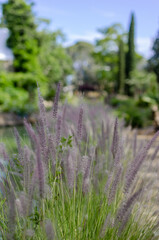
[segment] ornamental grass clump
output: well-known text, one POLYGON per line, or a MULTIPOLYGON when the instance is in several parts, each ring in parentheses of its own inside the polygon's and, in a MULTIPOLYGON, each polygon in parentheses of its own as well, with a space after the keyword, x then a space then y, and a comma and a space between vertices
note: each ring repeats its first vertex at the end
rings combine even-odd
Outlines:
MULTIPOLYGON (((154 202, 154 194, 149 194, 149 189, 153 185, 141 177, 140 170, 146 160, 148 151, 159 135, 159 131, 141 150, 141 144, 139 144, 135 133, 134 137, 129 136, 129 131, 123 128, 123 123, 113 118, 109 109, 101 104, 97 103, 92 105, 83 104, 77 108, 66 104, 62 106, 58 103, 60 95, 60 84, 58 84, 57 90, 52 111, 46 112, 40 91, 38 88, 39 102, 39 117, 37 123, 33 127, 24 118, 24 124, 30 143, 25 146, 16 128, 14 131, 17 147, 17 154, 8 154, 4 145, 0 144, 0 169, 3 174, 0 180, 0 188, 1 192, 0 199, 0 238, 5 240, 12 239, 30 239, 37 240, 42 239, 95 240, 100 239, 121 240, 125 240, 129 239, 140 240, 158 239, 158 233, 159 229, 158 220, 158 213, 153 206, 154 202)), ((153 156, 148 158, 153 162, 158 150, 158 145, 153 156)))

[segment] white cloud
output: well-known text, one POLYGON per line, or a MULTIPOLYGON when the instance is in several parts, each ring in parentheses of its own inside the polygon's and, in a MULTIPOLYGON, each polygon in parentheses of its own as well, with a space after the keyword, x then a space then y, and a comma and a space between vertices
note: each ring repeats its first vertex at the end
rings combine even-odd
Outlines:
POLYGON ((151 38, 147 37, 139 37, 138 39, 137 37, 136 44, 137 51, 145 57, 148 58, 151 56, 152 52, 152 46, 153 42, 151 38))
POLYGON ((117 14, 113 11, 106 11, 102 9, 97 9, 93 7, 92 10, 94 13, 103 17, 111 19, 115 17, 116 15, 117 14))
POLYGON ((84 34, 68 34, 68 38, 64 45, 67 46, 71 45, 78 41, 85 41, 89 42, 94 43, 95 39, 101 38, 101 34, 97 32, 87 32, 84 34))
MULTIPOLYGON (((95 32, 91 31, 93 32, 87 32, 84 34, 67 34, 68 38, 64 45, 67 46, 69 46, 73 44, 78 41, 85 41, 89 42, 94 43, 95 39, 101 38, 103 36, 99 33, 94 31, 95 32)), ((151 56, 152 52, 152 46, 153 42, 152 38, 148 37, 140 37, 136 39, 136 48, 137 52, 138 52, 145 57, 148 58, 151 56)))

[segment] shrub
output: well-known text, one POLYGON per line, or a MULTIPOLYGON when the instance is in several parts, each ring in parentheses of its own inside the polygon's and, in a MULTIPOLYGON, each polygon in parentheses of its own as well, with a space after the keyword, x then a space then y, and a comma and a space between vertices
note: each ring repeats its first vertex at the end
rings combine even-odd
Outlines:
POLYGON ((144 185, 137 174, 147 155, 149 149, 158 136, 159 132, 156 133, 150 142, 149 141, 142 150, 140 145, 136 145, 136 135, 133 140, 127 138, 124 142, 122 139, 122 124, 116 119, 115 124, 108 110, 99 104, 87 106, 84 105, 78 108, 65 105, 61 108, 58 107, 60 84, 55 98, 52 112, 47 117, 40 92, 39 93, 39 104, 40 110, 39 119, 35 129, 28 123, 24 120, 27 133, 30 139, 30 145, 22 145, 20 136, 16 130, 14 132, 17 144, 18 154, 14 155, 8 155, 3 144, 0 148, 1 157, 5 161, 0 163, 0 166, 5 176, 0 182, 0 186, 2 193, 0 197, 0 217, 1 225, 0 230, 2 239, 82 239, 110 239, 114 240, 133 239, 156 239, 158 228, 158 215, 154 215, 150 204, 148 214, 145 210, 150 202, 148 203, 146 197, 148 193, 148 183, 144 181, 144 185))
POLYGON ((154 101, 151 99, 144 97, 143 98, 135 99, 131 98, 127 99, 121 99, 123 100, 116 98, 112 98, 110 103, 115 109, 117 116, 124 119, 125 121, 126 126, 130 125, 134 128, 142 128, 148 126, 152 124, 152 115, 151 104, 156 101, 154 101))
POLYGON ((1 84, 0 93, 0 111, 10 112, 14 112, 20 115, 24 115, 29 114, 34 111, 35 111, 36 107, 35 90, 38 82, 40 86, 41 84, 44 94, 46 91, 46 80, 42 78, 39 74, 23 73, 8 73, 2 72, 0 75, 0 86, 1 84))

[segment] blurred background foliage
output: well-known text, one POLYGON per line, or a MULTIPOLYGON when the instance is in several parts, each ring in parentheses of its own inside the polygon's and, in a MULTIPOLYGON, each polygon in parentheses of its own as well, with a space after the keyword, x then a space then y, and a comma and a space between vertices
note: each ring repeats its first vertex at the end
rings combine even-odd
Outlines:
POLYGON ((42 93, 47 100, 54 98, 55 88, 55 84, 60 81, 65 85, 67 76, 72 73, 73 69, 71 59, 62 45, 64 38, 64 34, 60 31, 50 32, 48 29, 49 21, 46 19, 36 19, 32 11, 32 5, 27 3, 23 0, 16 0, 14 1, 10 0, 3 4, 2 3, 3 15, 1 27, 8 27, 10 34, 6 44, 12 51, 14 56, 13 67, 10 72, 1 69, 0 80, 0 111, 12 111, 21 114, 29 114, 33 111, 35 111, 36 105, 36 94, 37 84, 40 86, 42 93), (42 25, 46 27, 41 27, 42 25))
POLYGON ((158 91, 159 77, 159 33, 157 35, 152 48, 153 53, 151 58, 147 60, 136 51, 135 42, 136 16, 132 13, 128 31, 126 31, 120 23, 115 23, 109 26, 99 29, 100 36, 94 44, 84 41, 80 41, 68 47, 64 47, 65 35, 61 30, 51 31, 49 27, 50 22, 49 19, 37 18, 32 9, 33 3, 23 0, 7 0, 2 6, 3 15, 1 21, 0 28, 8 28, 10 33, 7 42, 7 46, 12 50, 14 57, 13 64, 8 70, 0 62, 0 112, 14 112, 20 115, 28 115, 35 111, 37 106, 36 99, 36 94, 37 85, 40 86, 42 94, 46 100, 52 100, 55 93, 55 85, 60 81, 63 86, 72 86, 72 89, 84 92, 92 91, 100 93, 99 95, 106 96, 105 101, 117 109, 117 115, 125 118, 127 124, 131 124, 135 127, 142 127, 152 123, 153 118, 151 112, 152 107, 159 104, 159 95, 158 91))
POLYGON ((84 84, 89 85, 100 85, 96 76, 97 66, 93 57, 94 48, 93 44, 86 42, 80 41, 76 43, 73 46, 67 47, 67 52, 71 58, 73 63, 74 73, 73 80, 72 78, 73 83, 77 86, 84 84))

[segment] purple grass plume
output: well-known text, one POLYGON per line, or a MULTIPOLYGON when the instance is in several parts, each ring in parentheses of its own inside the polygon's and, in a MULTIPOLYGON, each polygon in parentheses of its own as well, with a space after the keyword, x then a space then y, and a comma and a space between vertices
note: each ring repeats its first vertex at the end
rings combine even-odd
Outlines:
POLYGON ((74 187, 75 182, 76 170, 75 160, 74 156, 75 158, 74 152, 75 154, 74 149, 72 152, 71 150, 67 159, 67 177, 68 187, 71 189, 75 188, 74 187))
POLYGON ((7 151, 5 145, 2 143, 0 143, 0 155, 3 159, 5 162, 9 162, 10 159, 8 153, 7 155, 7 151))
POLYGON ((31 143, 34 148, 35 148, 36 139, 36 135, 35 132, 32 127, 31 124, 28 123, 26 119, 24 119, 24 125, 27 132, 30 138, 31 143))
MULTIPOLYGON (((145 189, 138 187, 136 176, 149 150, 153 143, 159 135, 158 131, 154 136, 138 154, 136 152, 139 147, 135 137, 133 144, 131 138, 127 138, 129 142, 122 142, 122 136, 119 137, 118 119, 115 120, 114 128, 111 124, 113 119, 104 108, 99 105, 89 106, 86 112, 87 116, 86 122, 84 124, 84 111, 82 106, 78 108, 71 106, 67 106, 67 112, 65 107, 58 113, 58 104, 60 93, 60 84, 58 84, 51 115, 53 114, 53 119, 48 117, 45 110, 44 101, 38 88, 39 100, 39 106, 40 112, 38 121, 35 125, 35 128, 24 119, 24 124, 30 140, 31 146, 23 146, 20 141, 20 137, 18 131, 14 130, 17 143, 19 158, 23 166, 16 165, 16 158, 11 153, 9 156, 4 146, 0 144, 0 170, 4 172, 3 176, 0 180, 0 186, 2 197, 6 198, 4 205, 6 219, 4 219, 6 224, 6 234, 5 239, 12 240, 15 238, 15 231, 24 230, 24 237, 33 238, 37 238, 37 231, 40 227, 43 235, 43 237, 49 240, 56 239, 57 235, 67 239, 67 234, 74 234, 74 238, 80 231, 81 237, 89 234, 90 238, 96 236, 97 239, 107 239, 109 234, 114 233, 113 237, 121 239, 125 226, 129 228, 129 222, 135 204, 139 199, 145 189), (29 217, 35 215, 35 209, 39 210, 39 215, 40 219, 38 228, 34 230, 34 223, 29 217), (72 210, 70 211, 69 207, 79 213, 79 221, 72 222, 72 210), (95 212, 89 216, 88 203, 94 204, 95 212), (48 206, 50 211, 56 210, 52 213, 48 211, 48 206), (93 223, 96 228, 91 228, 93 223), (95 214, 98 210, 99 216, 95 214), (73 232, 71 229, 78 230, 73 232), (54 209, 50 209, 51 205, 54 209), (68 229, 64 226, 68 225, 68 229), (46 220, 48 216, 50 219, 46 220)), ((157 147, 151 159, 155 158, 159 148, 157 147)))
POLYGON ((40 149, 40 145, 38 139, 37 141, 36 155, 37 163, 37 170, 38 174, 39 188, 39 193, 41 198, 45 197, 44 196, 44 191, 45 181, 44 176, 45 178, 44 169, 44 168, 41 156, 40 149))
POLYGON ((113 175, 114 174, 110 173, 107 179, 106 186, 105 184, 104 192, 107 194, 110 188, 112 182, 113 176, 113 175))
POLYGON ((47 238, 47 240, 54 240, 55 238, 54 230, 52 224, 51 220, 48 219, 45 224, 45 230, 47 238))
POLYGON ((91 179, 90 180, 91 165, 91 158, 86 156, 84 156, 82 160, 84 161, 84 165, 85 165, 83 169, 83 174, 84 172, 83 179, 83 188, 82 186, 83 190, 83 193, 86 194, 89 190, 90 183, 91 179))
POLYGON ((121 205, 121 207, 119 208, 115 222, 117 223, 115 224, 118 224, 122 222, 124 217, 127 212, 133 205, 138 198, 141 194, 142 192, 142 188, 139 189, 139 190, 135 192, 132 196, 129 197, 127 201, 124 201, 121 205))
POLYGON ((27 193, 29 190, 30 180, 31 182, 32 167, 33 163, 31 163, 31 153, 30 149, 26 146, 24 146, 24 165, 23 178, 24 188, 27 193))
POLYGON ((56 160, 56 152, 54 140, 52 135, 50 133, 48 136, 48 145, 46 154, 45 158, 47 162, 50 158, 51 164, 52 162, 53 171, 55 170, 56 160))
POLYGON ((23 217, 27 216, 28 210, 28 203, 29 203, 27 195, 23 192, 22 192, 19 197, 19 198, 16 199, 15 202, 19 215, 23 217))
POLYGON ((113 158, 115 159, 116 154, 118 150, 119 139, 118 128, 118 120, 116 117, 114 127, 113 139, 111 149, 112 155, 113 153, 113 158))
POLYGON ((18 149, 18 157, 22 165, 24 164, 23 161, 23 150, 21 144, 20 136, 16 128, 14 126, 14 133, 17 145, 18 149))
POLYGON ((152 162, 155 158, 156 159, 157 154, 159 150, 159 144, 155 149, 154 153, 152 154, 151 158, 152 162))
POLYGON ((13 240, 14 238, 15 231, 16 219, 16 215, 15 194, 13 188, 11 187, 8 194, 8 208, 9 206, 8 215, 8 227, 7 240, 13 240))
POLYGON ((120 237, 123 231, 129 220, 131 216, 132 211, 132 207, 128 207, 130 208, 128 209, 123 217, 122 222, 119 224, 118 235, 120 237))
POLYGON ((118 168, 118 164, 119 165, 121 160, 123 156, 123 142, 121 138, 120 141, 119 140, 118 145, 114 160, 114 167, 117 168, 118 168))
POLYGON ((45 159, 47 148, 47 139, 45 131, 45 124, 44 126, 43 122, 41 118, 38 120, 38 124, 36 125, 36 129, 38 133, 38 137, 40 145, 41 152, 43 157, 44 162, 46 163, 46 159, 45 159))
POLYGON ((128 170, 127 171, 125 179, 125 185, 124 189, 125 193, 128 193, 133 182, 142 164, 146 157, 149 150, 156 139, 159 135, 159 130, 153 137, 139 153, 140 154, 137 154, 135 158, 132 162, 128 170))
POLYGON ((82 134, 83 120, 83 107, 80 107, 79 115, 78 120, 77 132, 77 136, 80 140, 82 138, 82 134))
POLYGON ((134 158, 136 156, 137 144, 137 130, 135 130, 133 142, 133 152, 134 158))
POLYGON ((48 123, 46 115, 46 109, 45 109, 43 97, 41 95, 39 87, 38 89, 38 93, 39 103, 40 117, 42 119, 43 125, 44 125, 46 130, 47 130, 47 134, 48 132, 48 123))
POLYGON ((122 173, 122 168, 120 165, 116 170, 116 175, 115 173, 114 179, 111 186, 109 193, 108 200, 108 205, 110 205, 114 199, 116 194, 117 188, 120 181, 120 177, 122 173))
POLYGON ((103 238, 104 238, 107 228, 110 226, 111 217, 110 213, 109 213, 106 218, 104 222, 103 226, 101 230, 100 237, 103 238))
POLYGON ((33 238, 35 233, 36 232, 32 229, 27 229, 25 233, 26 237, 33 238))
POLYGON ((61 115, 58 115, 57 119, 56 128, 56 146, 58 146, 60 142, 61 138, 61 134, 62 124, 62 119, 61 115))
POLYGON ((61 84, 59 83, 58 82, 57 87, 56 94, 54 99, 53 108, 53 118, 56 119, 58 110, 58 105, 60 94, 61 84))

